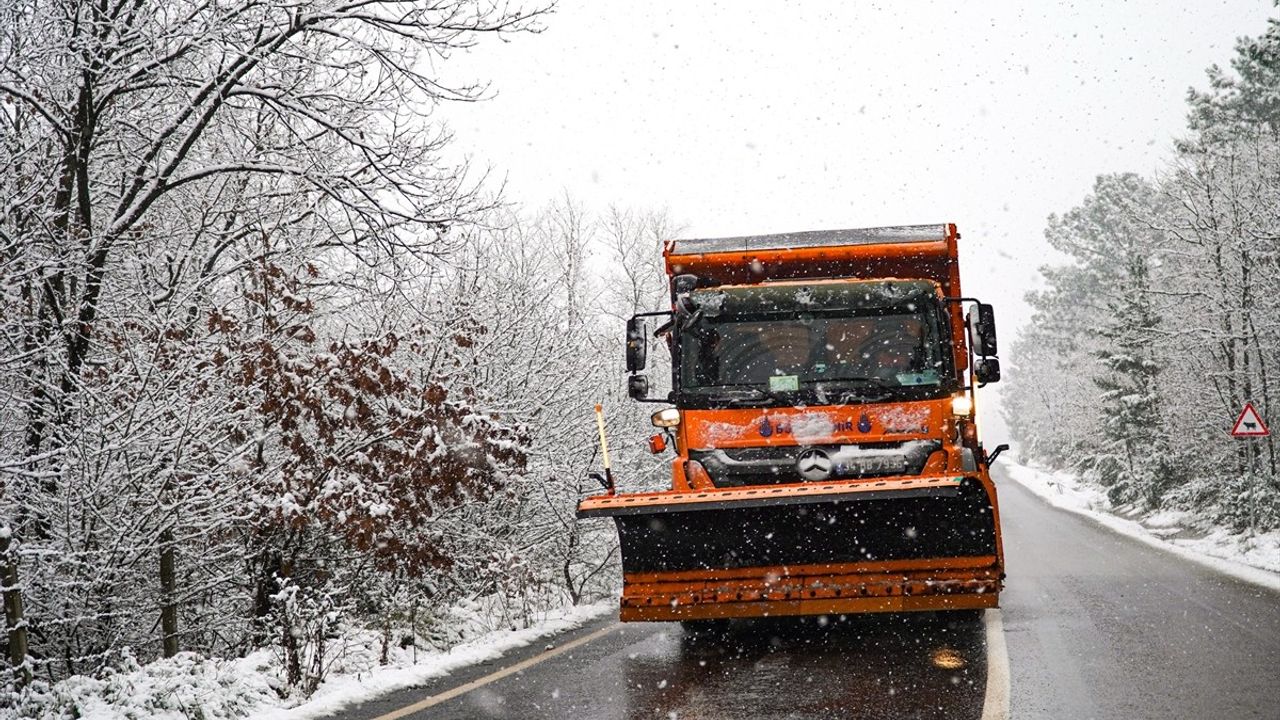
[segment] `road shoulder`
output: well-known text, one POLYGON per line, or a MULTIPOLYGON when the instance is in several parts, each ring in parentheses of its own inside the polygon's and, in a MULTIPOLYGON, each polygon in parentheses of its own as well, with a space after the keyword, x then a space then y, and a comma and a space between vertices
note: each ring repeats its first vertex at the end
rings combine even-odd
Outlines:
POLYGON ((308 720, 341 714, 343 718, 376 718, 422 699, 474 681, 498 670, 519 663, 616 623, 616 602, 606 602, 569 609, 563 614, 523 630, 493 632, 442 652, 424 653, 420 661, 414 664, 371 668, 368 672, 329 678, 311 699, 296 707, 273 709, 256 716, 263 720, 308 720))
MULTIPOLYGON (((1280 573, 1200 549, 1206 545, 1189 545, 1158 534, 1151 527, 1136 520, 1122 517, 1101 507, 1104 501, 1100 490, 1084 487, 1064 475, 1009 461, 1005 467, 1008 477, 1054 507, 1084 516, 1112 531, 1220 572, 1236 579, 1280 592, 1280 573)), ((1267 552, 1261 561, 1269 565, 1280 565, 1280 560, 1270 559, 1271 554, 1280 555, 1280 544, 1274 553, 1267 552)), ((1270 543, 1280 542, 1280 533, 1267 533, 1261 541, 1270 543)))

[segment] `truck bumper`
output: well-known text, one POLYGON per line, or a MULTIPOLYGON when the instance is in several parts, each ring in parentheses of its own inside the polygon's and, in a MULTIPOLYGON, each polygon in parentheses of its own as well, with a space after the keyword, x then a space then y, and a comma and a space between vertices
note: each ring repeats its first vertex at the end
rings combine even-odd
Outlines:
POLYGON ((997 607, 1002 575, 995 556, 971 557, 847 564, 833 564, 625 574, 619 619, 626 621, 666 621, 755 617, 979 609, 997 607))

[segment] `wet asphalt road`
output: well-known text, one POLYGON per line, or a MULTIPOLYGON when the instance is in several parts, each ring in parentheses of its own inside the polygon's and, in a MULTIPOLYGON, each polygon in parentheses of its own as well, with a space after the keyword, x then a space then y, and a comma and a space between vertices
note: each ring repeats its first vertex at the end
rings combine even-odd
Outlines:
MULTIPOLYGON (((1011 682, 1011 717, 1021 720, 1044 718, 1280 718, 1280 594, 1249 585, 1112 532, 1084 518, 1052 508, 997 471, 1008 574, 1002 612, 1011 682)), ((600 636, 579 647, 405 717, 415 718, 684 718, 982 718, 987 671, 983 623, 974 617, 955 620, 907 615, 862 617, 820 626, 814 619, 738 622, 725 637, 689 638, 677 624, 617 624, 608 619, 556 639, 560 646, 599 631, 600 636)), ((450 690, 544 652, 541 644, 413 689, 402 690, 335 716, 347 720, 368 720, 450 690)))
MULTIPOLYGON (((815 621, 762 621, 738 623, 723 636, 704 638, 686 636, 677 623, 616 625, 612 620, 589 629, 614 627, 603 637, 530 668, 409 716, 413 718, 565 718, 709 720, 723 718, 980 718, 985 685, 985 666, 982 661, 983 624, 973 616, 959 623, 917 617, 881 616, 819 626, 815 621), (943 669, 954 663, 965 667, 943 669)), ((468 681, 462 677, 411 692, 406 691, 358 709, 342 718, 371 718, 468 681)))
POLYGON ((997 471, 1008 578, 1001 605, 1011 675, 1012 717, 1019 719, 1211 719, 1280 718, 1280 593, 1230 578, 1211 569, 1105 529, 1086 518, 1052 508, 997 471))

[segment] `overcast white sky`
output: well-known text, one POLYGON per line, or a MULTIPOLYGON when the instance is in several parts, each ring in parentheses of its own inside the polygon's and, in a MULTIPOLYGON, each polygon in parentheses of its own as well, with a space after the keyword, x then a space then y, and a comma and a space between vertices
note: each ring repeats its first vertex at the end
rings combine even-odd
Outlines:
POLYGON ((1029 315, 1020 297, 1036 284, 1036 268, 1050 257, 1043 235, 1045 216, 1077 205, 1100 172, 1157 172, 1184 126, 1187 87, 1205 87, 1204 68, 1230 62, 1236 37, 1262 34, 1273 4, 1247 0, 1163 2, 881 3, 605 2, 562 0, 540 35, 484 44, 447 64, 451 77, 489 79, 497 96, 488 102, 449 106, 445 112, 460 148, 507 180, 507 199, 535 206, 566 191, 590 206, 666 207, 691 235, 706 236, 951 221, 961 227, 965 291, 994 303, 1006 343, 1029 315))

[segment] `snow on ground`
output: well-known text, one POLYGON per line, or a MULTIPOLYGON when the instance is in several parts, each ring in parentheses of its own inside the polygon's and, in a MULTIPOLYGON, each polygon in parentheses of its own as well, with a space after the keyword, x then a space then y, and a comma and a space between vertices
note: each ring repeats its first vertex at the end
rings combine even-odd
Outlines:
POLYGON ((99 677, 73 676, 51 686, 36 681, 19 696, 17 707, 0 709, 0 717, 48 720, 105 720, 155 718, 162 720, 186 720, 197 717, 212 719, 249 717, 266 702, 282 703, 273 686, 280 684, 265 671, 272 663, 268 653, 258 653, 240 660, 207 659, 192 653, 181 654, 143 666, 126 662, 124 668, 99 677))
POLYGON ((1113 507, 1102 489, 1063 472, 1052 472, 1001 459, 1013 479, 1057 507, 1087 516, 1115 531, 1212 568, 1241 580, 1280 590, 1280 532, 1275 531, 1250 535, 1234 533, 1222 528, 1205 531, 1198 528, 1191 513, 1167 511, 1143 515, 1113 507))
POLYGON ((544 619, 525 629, 489 631, 441 652, 392 647, 387 665, 380 665, 381 635, 369 630, 351 630, 335 643, 335 657, 326 680, 310 698, 280 697, 283 688, 281 663, 275 652, 263 649, 241 659, 204 658, 191 652, 140 666, 135 663, 99 678, 75 676, 50 686, 37 683, 25 692, 17 708, 0 710, 0 718, 39 718, 43 720, 139 720, 143 718, 158 720, 226 720, 242 718, 269 720, 303 720, 322 717, 342 708, 449 673, 580 626, 617 610, 616 600, 547 612, 544 619))
POLYGON ((617 611, 616 599, 594 604, 568 608, 552 614, 544 621, 526 629, 496 631, 456 646, 447 651, 427 654, 419 652, 417 663, 413 662, 412 649, 398 649, 390 665, 381 667, 377 663, 380 645, 375 644, 367 648, 363 662, 350 664, 342 674, 329 678, 308 701, 299 706, 258 713, 253 717, 265 720, 299 720, 322 717, 344 707, 370 699, 394 690, 418 684, 425 680, 445 676, 455 670, 500 657, 506 652, 583 625, 591 621, 617 611))

